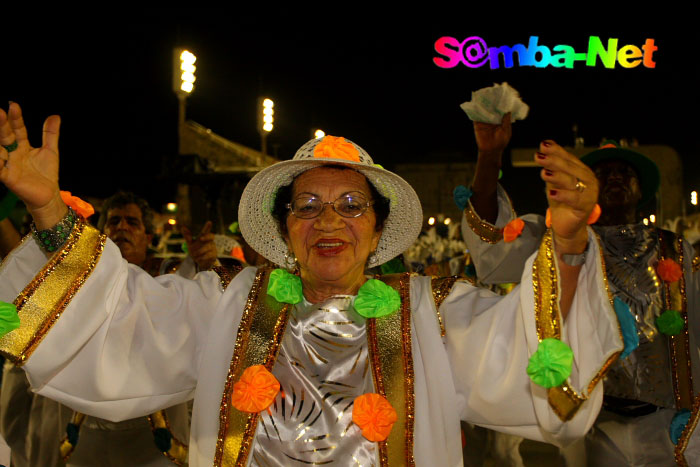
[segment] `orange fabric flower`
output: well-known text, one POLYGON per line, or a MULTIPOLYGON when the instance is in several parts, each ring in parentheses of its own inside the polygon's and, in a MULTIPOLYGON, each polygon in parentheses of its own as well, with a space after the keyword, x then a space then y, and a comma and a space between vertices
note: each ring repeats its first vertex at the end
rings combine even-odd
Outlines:
POLYGON ((506 225, 503 230, 504 242, 511 242, 521 235, 525 224, 523 220, 519 218, 515 218, 506 225))
POLYGON ((587 221, 587 224, 590 225, 596 223, 600 216, 602 212, 600 205, 596 203, 587 221))
POLYGON ((354 405, 352 418, 353 422, 361 428, 363 436, 370 441, 374 442, 386 440, 394 424, 398 418, 396 412, 386 398, 376 393, 368 393, 357 397, 354 401, 354 405))
POLYGON ((314 158, 325 158, 342 159, 355 162, 360 162, 359 152, 355 146, 347 141, 342 137, 325 136, 321 142, 314 147, 314 158))
POLYGON ((60 191, 61 198, 66 205, 70 207, 78 214, 84 218, 88 219, 87 218, 94 214, 95 210, 91 204, 82 200, 81 198, 71 195, 71 192, 65 191, 60 191))
POLYGON ((663 259, 658 262, 657 268, 657 272, 661 279, 668 283, 675 282, 681 278, 683 273, 681 268, 679 264, 672 259, 663 259))
POLYGON ((247 368, 240 377, 239 381, 234 384, 234 389, 231 399, 231 403, 237 409, 244 412, 255 413, 266 409, 271 405, 280 389, 280 385, 276 378, 262 365, 254 365, 247 368))

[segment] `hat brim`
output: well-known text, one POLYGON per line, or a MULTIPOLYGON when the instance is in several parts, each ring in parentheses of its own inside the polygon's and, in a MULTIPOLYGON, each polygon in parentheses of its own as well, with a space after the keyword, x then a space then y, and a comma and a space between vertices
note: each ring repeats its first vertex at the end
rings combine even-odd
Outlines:
POLYGON ((285 255, 288 249, 280 231, 279 226, 272 213, 278 188, 291 184, 296 176, 310 169, 330 165, 343 165, 362 173, 381 195, 390 200, 390 211, 383 228, 381 237, 371 263, 367 267, 374 267, 389 261, 403 252, 414 243, 421 231, 423 220, 422 208, 415 190, 401 177, 378 166, 352 162, 342 159, 322 158, 324 159, 290 160, 279 162, 262 170, 249 181, 241 197, 239 206, 238 219, 241 232, 244 238, 253 249, 275 264, 285 267, 285 255))
POLYGON ((660 185, 660 173, 656 164, 645 156, 637 152, 623 148, 603 148, 591 152, 583 156, 580 161, 592 168, 596 165, 604 161, 611 160, 621 160, 630 164, 636 171, 639 177, 641 191, 642 196, 638 204, 640 206, 644 206, 653 199, 660 185))

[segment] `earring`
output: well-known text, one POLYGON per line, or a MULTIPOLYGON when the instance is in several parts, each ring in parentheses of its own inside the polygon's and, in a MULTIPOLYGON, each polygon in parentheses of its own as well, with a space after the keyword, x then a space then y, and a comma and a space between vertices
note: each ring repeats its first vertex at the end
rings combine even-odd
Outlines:
POLYGON ((376 251, 372 251, 368 257, 368 265, 369 267, 373 267, 377 261, 377 258, 376 251))
POLYGON ((298 259, 292 252, 288 251, 285 254, 284 261, 284 265, 287 270, 291 272, 293 272, 298 269, 298 259))

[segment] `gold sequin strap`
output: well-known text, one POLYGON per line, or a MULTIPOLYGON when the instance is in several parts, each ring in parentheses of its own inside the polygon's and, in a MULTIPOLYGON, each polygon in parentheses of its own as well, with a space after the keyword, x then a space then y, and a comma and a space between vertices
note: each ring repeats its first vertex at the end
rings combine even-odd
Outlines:
POLYGON ((238 273, 243 269, 238 266, 232 268, 228 268, 223 266, 215 266, 210 269, 219 276, 222 287, 225 290, 238 273))
POLYGON ((675 447, 675 460, 678 466, 688 467, 688 464, 685 455, 685 451, 688 446, 691 437, 696 429, 700 416, 700 394, 695 399, 692 408, 690 418, 685 427, 675 447))
POLYGON ((482 241, 492 244, 496 244, 503 239, 503 229, 495 226, 481 219, 474 209, 471 201, 468 201, 467 207, 465 208, 464 212, 467 223, 473 232, 480 237, 482 241))
POLYGON ((106 237, 81 218, 76 224, 72 233, 64 245, 49 261, 14 301, 21 321, 20 327, 0 338, 0 352, 17 365, 21 365, 29 358, 36 347, 58 319, 93 270, 104 248, 106 237))
MULTIPOLYGON (((552 230, 548 229, 544 236, 533 266, 533 288, 535 301, 534 305, 536 326, 539 341, 548 338, 561 339, 561 318, 559 309, 558 280, 556 261, 553 243, 552 230)), ((572 388, 567 380, 559 386, 548 389, 548 401, 553 410, 562 421, 571 420, 588 396, 583 394, 579 394, 572 388)), ((587 387, 587 394, 590 394, 618 356, 619 351, 608 359, 587 387)), ((612 299, 608 291, 608 296, 612 304, 612 299)), ((602 253, 599 261, 603 262, 602 253)))
POLYGON ((179 466, 185 465, 187 463, 188 455, 188 445, 177 439, 174 435, 169 424, 166 412, 163 409, 148 416, 148 419, 154 436, 158 436, 156 430, 166 430, 170 435, 170 449, 162 454, 175 464, 179 466))
MULTIPOLYGON (((664 282, 664 308, 679 311, 684 320, 684 327, 680 334, 669 336, 669 347, 671 359, 673 383, 677 409, 690 409, 694 398, 693 389, 690 351, 685 283, 684 273, 679 280, 671 283, 664 282)), ((660 259, 672 259, 678 263, 683 271, 684 269, 683 238, 669 232, 659 231, 660 251, 660 259)))
POLYGON ((431 285, 433 297, 435 305, 436 313, 442 337, 446 336, 444 321, 439 310, 442 303, 450 292, 454 284, 459 277, 457 276, 452 276, 450 277, 441 278, 433 277, 431 280, 431 285))
POLYGON ((369 353, 376 391, 385 397, 396 411, 398 418, 386 441, 378 442, 380 453, 380 463, 381 467, 394 466, 414 466, 413 449, 414 419, 414 378, 412 354, 410 294, 410 273, 381 276, 381 280, 398 291, 401 298, 401 308, 399 313, 394 313, 378 318, 367 319, 367 332, 369 353))
POLYGON ((238 380, 245 369, 253 365, 262 364, 271 372, 274 365, 288 320, 290 305, 280 303, 266 293, 270 270, 262 269, 257 273, 248 297, 238 330, 234 351, 229 370, 220 407, 220 420, 214 466, 245 466, 253 442, 258 420, 259 413, 247 413, 236 410, 230 403, 234 383, 238 380))

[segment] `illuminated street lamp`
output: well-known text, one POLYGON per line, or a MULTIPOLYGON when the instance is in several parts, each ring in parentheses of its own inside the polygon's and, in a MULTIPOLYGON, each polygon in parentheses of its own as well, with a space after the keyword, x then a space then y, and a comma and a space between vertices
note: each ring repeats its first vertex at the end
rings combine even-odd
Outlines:
POLYGON ((258 113, 258 128, 261 135, 262 154, 267 154, 267 135, 273 130, 274 114, 274 102, 269 98, 259 98, 258 113))
POLYGON ((186 99, 194 88, 194 83, 196 79, 195 74, 196 67, 193 65, 196 61, 196 56, 188 50, 180 48, 175 48, 173 54, 173 90, 178 97, 179 107, 178 123, 180 128, 184 125, 185 119, 186 99))
POLYGON ((322 138, 326 135, 324 131, 320 129, 316 129, 314 133, 314 138, 318 139, 322 138))
POLYGON ((697 191, 692 191, 691 194, 691 199, 690 201, 692 205, 697 206, 698 204, 698 196, 697 191))

